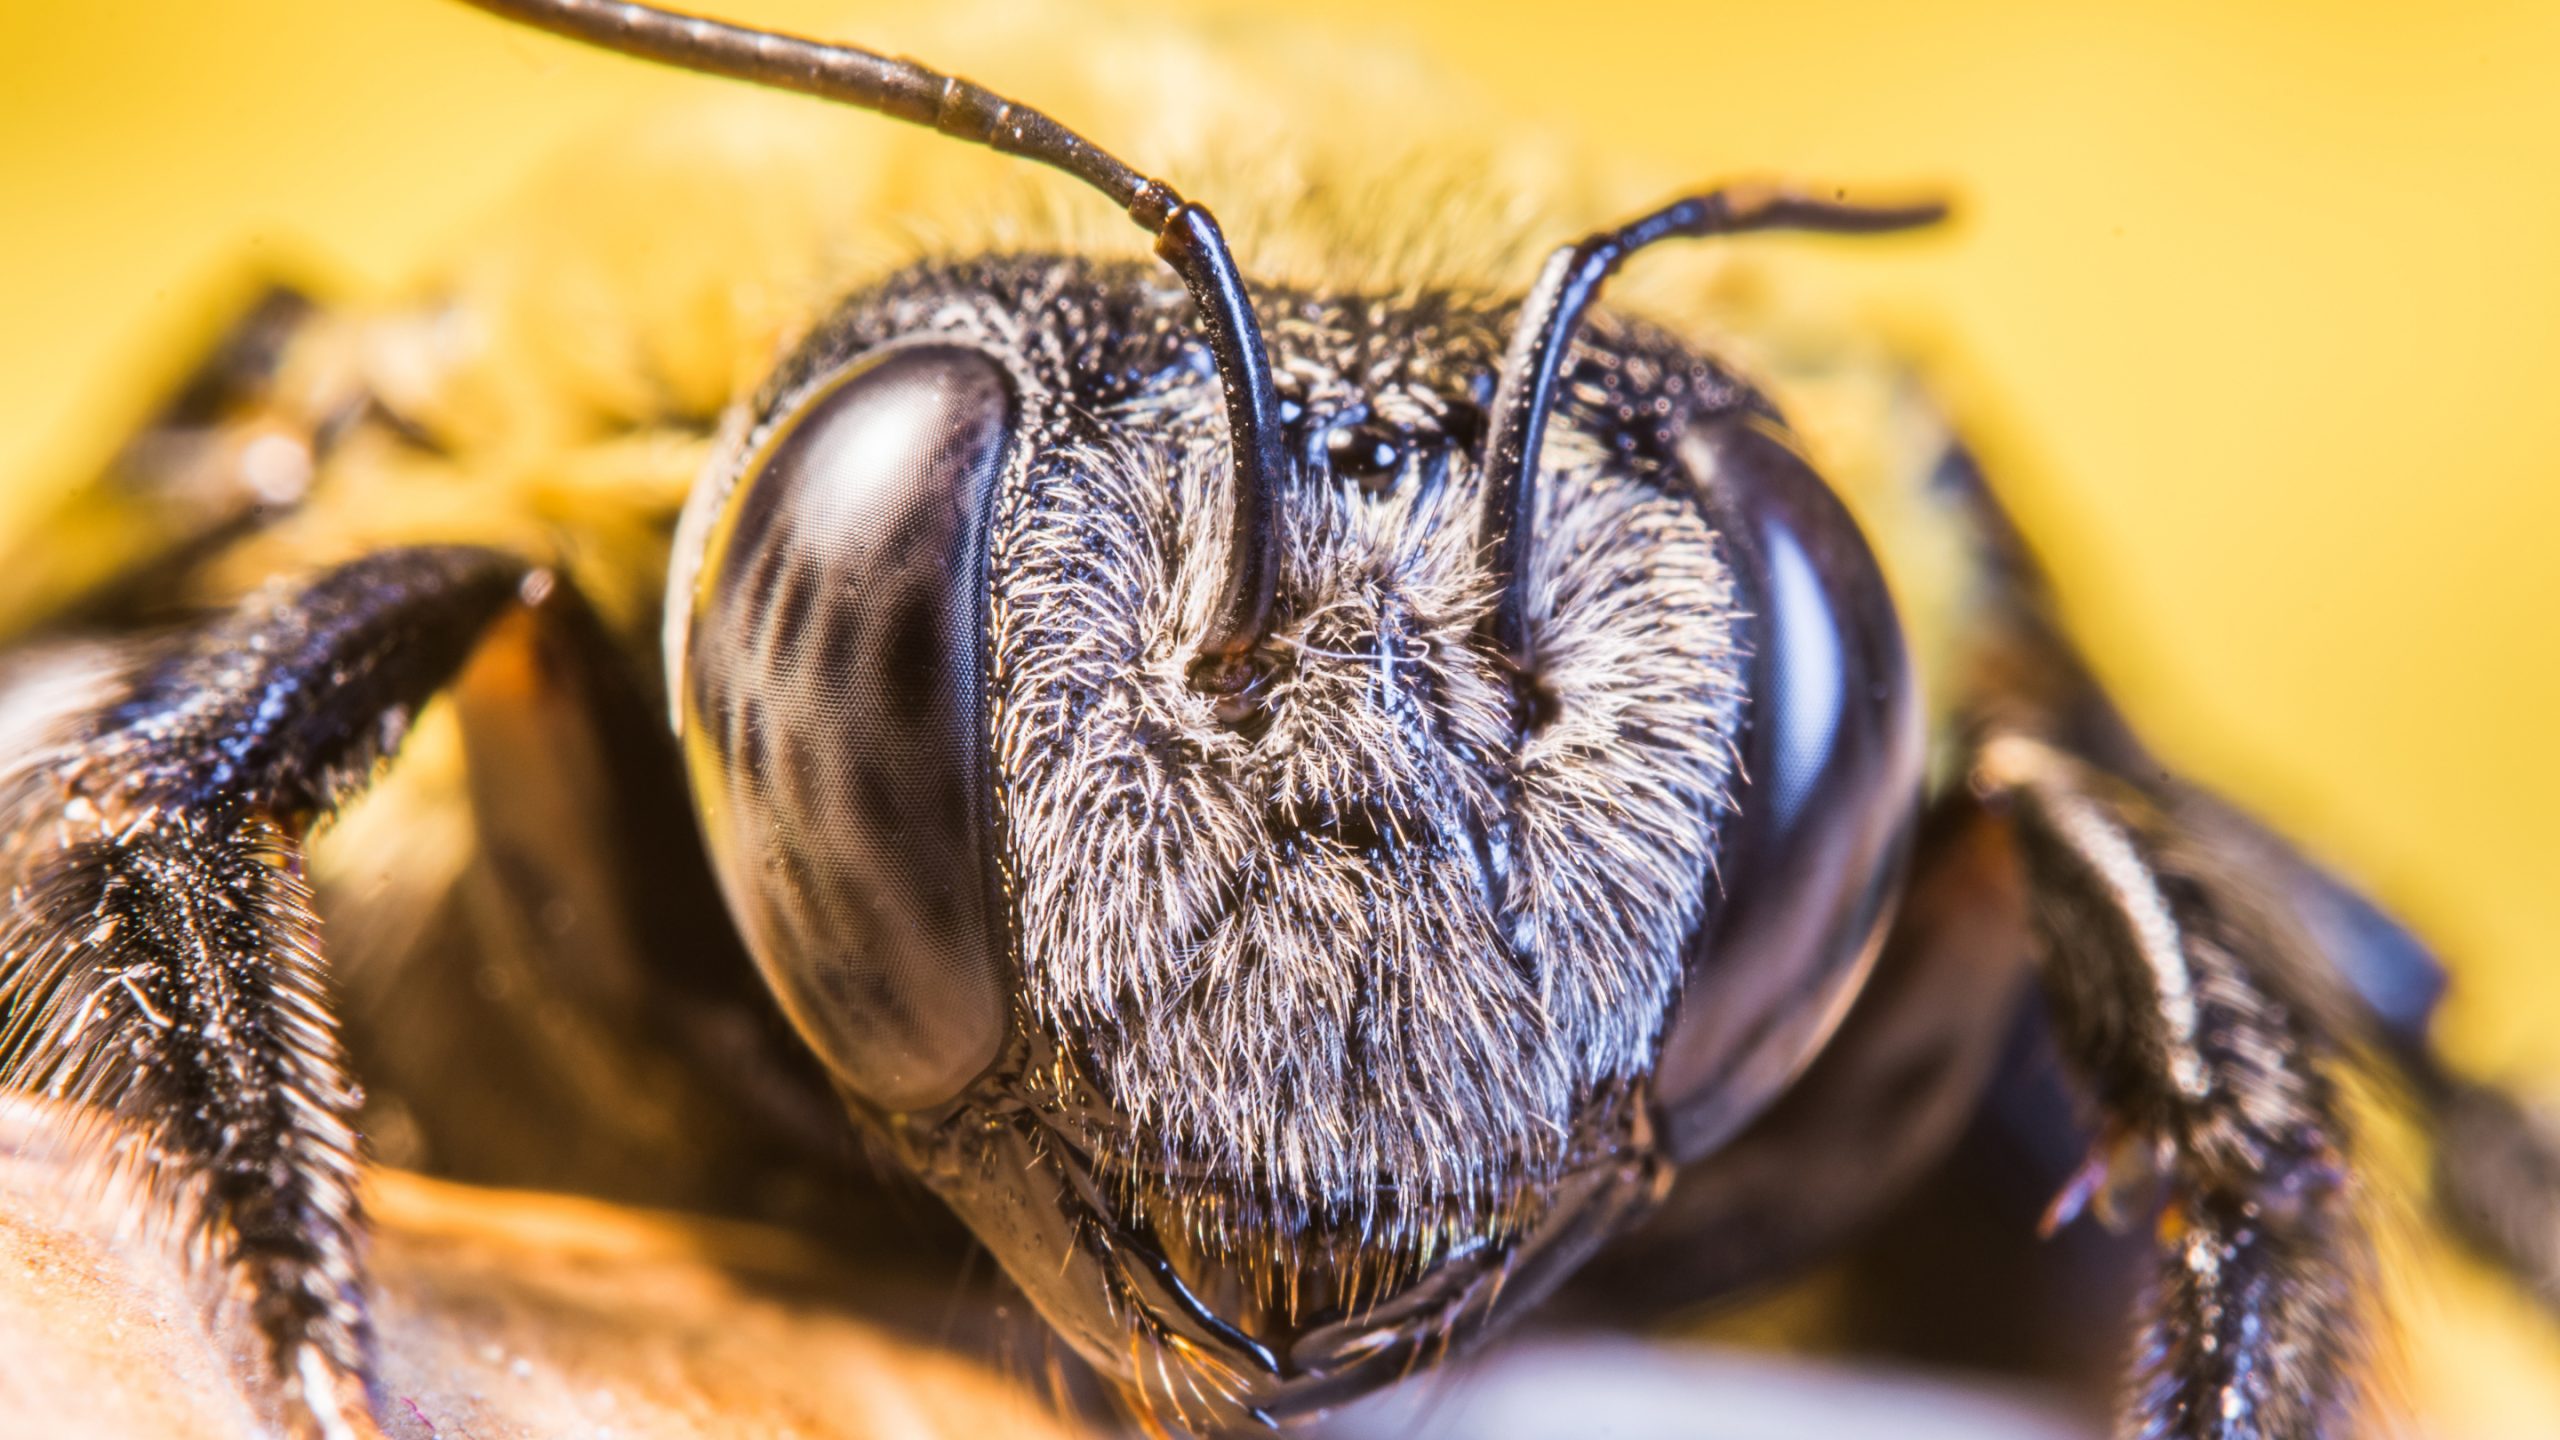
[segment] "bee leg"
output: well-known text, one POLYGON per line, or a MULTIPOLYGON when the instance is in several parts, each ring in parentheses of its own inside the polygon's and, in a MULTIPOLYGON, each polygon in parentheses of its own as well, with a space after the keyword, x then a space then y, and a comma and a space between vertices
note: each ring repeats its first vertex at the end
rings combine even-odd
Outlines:
POLYGON ((2042 737, 2122 784, 2139 787, 2177 811, 2191 841, 2217 852, 2202 867, 2224 877, 2222 894, 2248 893, 2275 911, 2267 926, 2287 932, 2287 943, 2264 952, 2302 1007, 2319 1011, 2331 1040, 2387 1066, 2422 1110, 2434 1157, 2434 1204, 2456 1233, 2479 1254, 2527 1284, 2547 1310, 2560 1315, 2560 1120, 2533 1112, 2507 1092, 2459 1073, 2435 1048, 2430 1024, 2447 984, 2443 968, 2425 945, 2363 895, 2260 824, 2215 797, 2172 779, 2141 744, 2063 632, 2046 574, 1968 453, 1951 439, 1930 489, 1970 535, 1976 579, 1967 625, 1974 638, 1967 660, 1970 723, 1979 736, 2009 731, 2042 737))
POLYGON ((2435 1159, 2435 1201, 2452 1228, 2475 1252, 2518 1278, 2547 1310, 2560 1315, 2560 1125, 2500 1088, 2459 1075, 2429 1051, 2403 1057, 2403 1066, 2431 1114, 2435 1159))
POLYGON ((2028 885, 2031 921, 2058 1038, 2103 1105, 2119 1162, 2155 1171, 2165 1190, 2160 1253, 2118 1431, 2126 1436, 2298 1440, 2347 1433, 2357 1419, 2358 1318, 2368 1261, 2348 1182, 2349 1131, 2334 1075, 2343 1050, 2326 1008, 2294 981, 2315 957, 2287 919, 2257 904, 2186 826, 2178 808, 2027 732, 1995 729, 1983 738, 1973 763, 1973 784, 2008 814, 2028 885))
POLYGON ((2560 1316, 2560 1122, 2500 1088, 2464 1074, 2438 1051, 2430 1025, 2446 986, 2444 970, 2425 945, 2365 897, 2250 820, 2219 806, 2234 850, 2262 889, 2280 894, 2344 984, 2343 1026, 2356 1036, 2359 1052, 2385 1064, 2400 1082, 2400 1098, 2416 1104, 2433 1153, 2433 1203, 2454 1234, 2485 1260, 2517 1278, 2548 1311, 2560 1316))
POLYGON ((2351 1183, 2353 1137, 2339 1081, 2370 1050, 2374 1016, 2387 1010, 2421 1028, 2441 981, 2421 951, 2337 953, 2349 908, 2305 903, 2325 896, 2379 914, 2235 808, 2172 776, 2142 745, 2061 628, 2047 577, 1967 453, 1951 441, 1929 489, 1969 533, 1975 569, 1961 666, 1970 785, 2006 819, 2025 885, 2027 918, 2057 1042, 2102 1107, 2103 1169, 2086 1174, 2050 1218, 2064 1223, 2079 1197, 2110 1201, 2154 1184, 2163 1201, 2159 1246, 2118 1433, 2184 1440, 2293 1440, 2348 1433, 2359 1420, 2360 1326, 2371 1265, 2351 1183))
POLYGON ((2479 1256, 2519 1280, 2548 1312, 2560 1317, 2560 1117, 2538 1110, 2507 1091, 2464 1074, 2437 1049, 2430 1026, 2447 984, 2443 968, 2423 943, 2364 896, 2243 816, 2230 821, 2259 839, 2251 865, 2267 887, 2281 892, 2351 993, 2347 1017, 2362 1050, 2387 1064, 2401 1082, 2401 1097, 2417 1105, 2433 1153, 2433 1203, 2453 1233, 2479 1256))
POLYGON ((300 847, 312 823, 357 791, 398 742, 411 713, 448 682, 485 628, 527 593, 527 567, 493 551, 442 548, 387 551, 357 560, 295 590, 273 589, 180 640, 54 732, 54 743, 18 760, 7 786, 13 895, 0 929, 0 1083, 96 1115, 97 1156, 168 1208, 193 1253, 214 1257, 260 1342, 296 1433, 337 1440, 369 1433, 370 1338, 365 1305, 354 1088, 341 1063, 300 847))

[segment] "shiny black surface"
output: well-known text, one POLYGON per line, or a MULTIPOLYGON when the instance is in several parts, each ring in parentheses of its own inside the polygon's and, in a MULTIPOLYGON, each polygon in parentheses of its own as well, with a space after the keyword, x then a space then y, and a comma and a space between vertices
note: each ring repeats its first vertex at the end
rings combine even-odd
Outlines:
POLYGON ((713 526, 701 572, 683 687, 685 748, 697 806, 731 912, 787 1012, 839 1080, 868 1102, 891 1111, 935 1104, 952 1097, 995 1057, 1008 1021, 1003 914, 995 898, 986 693, 987 522, 1014 422, 1013 384, 998 363, 974 349, 938 344, 885 349, 853 362, 776 426, 713 526))
POLYGON ((1209 632, 1201 637, 1193 681, 1208 692, 1232 693, 1250 680, 1239 662, 1262 643, 1268 630, 1280 563, 1280 488, 1288 475, 1271 359, 1244 284, 1212 216, 1199 206, 1184 204, 1165 219, 1156 249, 1192 291, 1222 386, 1234 469, 1225 584, 1209 632))
POLYGON ((1750 703, 1735 810, 1720 867, 1721 898, 1695 944, 1690 974, 1664 1039, 1654 1085, 1671 1157, 1682 1162, 1707 1154, 1741 1128, 1785 1087, 1837 1024, 1874 954, 1898 886, 1920 790, 1922 744, 1911 666, 1895 609, 1864 538, 1831 490, 1765 418, 1740 414, 1703 423, 1685 439, 1681 455, 1730 545, 1751 631, 1750 703))

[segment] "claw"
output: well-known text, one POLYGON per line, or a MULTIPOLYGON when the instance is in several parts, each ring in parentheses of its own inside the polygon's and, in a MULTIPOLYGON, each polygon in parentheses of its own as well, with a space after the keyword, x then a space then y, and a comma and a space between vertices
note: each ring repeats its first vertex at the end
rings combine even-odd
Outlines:
POLYGON ((2036 1229, 2040 1239, 2050 1239, 2089 1210, 2108 1231, 2120 1233, 2128 1228, 2128 1220, 2137 1208, 2132 1202, 2136 1191, 2148 1188, 2158 1177, 2156 1147, 2120 1122, 2108 1121, 2093 1142, 2088 1156, 2071 1174, 2043 1212, 2036 1229))

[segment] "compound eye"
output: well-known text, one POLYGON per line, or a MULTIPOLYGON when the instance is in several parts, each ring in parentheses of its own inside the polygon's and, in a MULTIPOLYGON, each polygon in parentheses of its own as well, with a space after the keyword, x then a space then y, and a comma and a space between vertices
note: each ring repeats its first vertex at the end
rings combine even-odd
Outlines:
POLYGON ((884 348, 857 359, 772 426, 705 528, 679 682, 684 746, 694 799, 731 914, 787 1015, 847 1089, 885 1111, 922 1109, 952 1098, 993 1061, 1009 1025, 1003 909, 995 900, 986 668, 989 516, 1015 421, 1014 387, 998 363, 975 349, 936 344, 884 348))
POLYGON ((1689 978, 1663 1040, 1655 1079, 1670 1153, 1683 1163, 1711 1151, 1774 1099, 1828 1035, 1874 954, 1901 875, 1920 787, 1921 751, 1916 695, 1901 625, 1877 564, 1854 521, 1822 479, 1765 423, 1744 415, 1697 426, 1682 441, 1682 459, 1730 550, 1749 623, 1750 705, 1740 749, 1743 775, 1717 865, 1719 891, 1691 955, 1689 978))

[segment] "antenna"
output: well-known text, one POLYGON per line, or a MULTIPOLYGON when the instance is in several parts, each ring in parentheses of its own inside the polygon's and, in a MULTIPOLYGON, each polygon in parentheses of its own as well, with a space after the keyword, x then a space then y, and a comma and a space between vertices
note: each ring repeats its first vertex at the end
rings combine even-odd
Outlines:
POLYGON ((974 84, 915 63, 854 48, 634 4, 589 0, 464 0, 477 8, 558 35, 635 57, 851 104, 1062 170, 1105 193, 1154 238, 1156 252, 1190 289, 1224 394, 1235 480, 1226 585, 1190 672, 1195 689, 1237 696, 1253 682, 1249 657, 1267 634, 1277 577, 1279 488, 1285 471, 1279 415, 1267 350, 1240 275, 1213 216, 1160 181, 1145 176, 1053 119, 974 84))
POLYGON ((1683 198, 1625 225, 1593 235, 1553 254, 1521 306, 1497 384, 1486 452, 1484 533, 1491 537, 1491 567, 1501 591, 1490 624, 1492 642, 1520 673, 1529 667, 1525 585, 1534 538, 1535 474, 1547 419, 1554 406, 1564 363, 1585 314, 1605 282, 1630 254, 1663 240, 1779 230, 1843 234, 1885 233, 1926 226, 1944 219, 1948 208, 1940 202, 1868 207, 1767 186, 1742 184, 1683 198))

